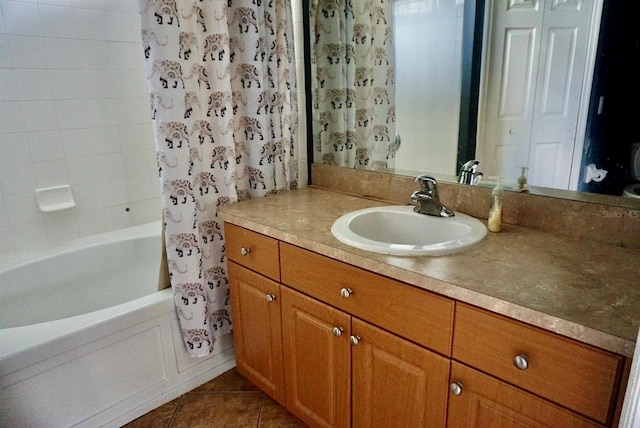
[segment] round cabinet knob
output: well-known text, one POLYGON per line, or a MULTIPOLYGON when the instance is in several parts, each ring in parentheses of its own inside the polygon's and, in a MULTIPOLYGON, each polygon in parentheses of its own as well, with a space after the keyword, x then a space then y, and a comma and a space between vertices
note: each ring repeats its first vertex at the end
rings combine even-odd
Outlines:
POLYGON ((350 295, 354 292, 349 288, 342 288, 340 291, 341 296, 346 299, 350 297, 350 295))
POLYGON ((240 250, 240 252, 242 256, 246 256, 251 252, 250 248, 246 247, 242 247, 240 250))
POLYGON ((271 294, 267 294, 265 297, 265 300, 269 303, 274 302, 272 301, 276 300, 276 295, 271 294))
POLYGON ((358 345, 361 338, 360 337, 356 335, 352 335, 351 337, 350 335, 350 342, 353 346, 357 346, 358 345))
POLYGON ((341 336, 344 330, 342 327, 337 326, 332 329, 332 331, 334 336, 339 337, 341 336))
POLYGON ((526 370, 529 366, 529 356, 525 354, 521 354, 514 357, 514 364, 518 369, 522 370, 526 370))
POLYGON ((462 394, 463 386, 462 382, 455 382, 450 384, 449 389, 452 394, 457 396, 462 394))

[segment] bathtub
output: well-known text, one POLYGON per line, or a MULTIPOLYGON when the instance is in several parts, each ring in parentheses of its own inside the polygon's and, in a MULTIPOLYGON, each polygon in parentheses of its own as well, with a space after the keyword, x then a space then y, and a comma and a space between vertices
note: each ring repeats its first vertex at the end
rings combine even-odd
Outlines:
POLYGON ((161 244, 160 236, 161 224, 157 222, 75 241, 65 246, 5 262, 0 267, 0 426, 69 427, 120 426, 228 370, 235 365, 231 338, 228 334, 216 342, 212 355, 202 359, 191 359, 184 347, 170 289, 157 291, 161 244))

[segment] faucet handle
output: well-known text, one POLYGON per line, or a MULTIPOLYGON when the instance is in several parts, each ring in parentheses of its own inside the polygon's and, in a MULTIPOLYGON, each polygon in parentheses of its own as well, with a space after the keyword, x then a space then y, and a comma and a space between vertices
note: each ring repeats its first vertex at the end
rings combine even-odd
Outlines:
POLYGON ((427 174, 423 174, 418 176, 417 176, 414 181, 419 182, 421 186, 421 190, 424 192, 432 192, 435 188, 436 190, 437 180, 431 176, 427 174))
POLYGON ((470 160, 464 163, 461 167, 461 171, 469 171, 475 173, 476 170, 480 162, 479 160, 470 160))

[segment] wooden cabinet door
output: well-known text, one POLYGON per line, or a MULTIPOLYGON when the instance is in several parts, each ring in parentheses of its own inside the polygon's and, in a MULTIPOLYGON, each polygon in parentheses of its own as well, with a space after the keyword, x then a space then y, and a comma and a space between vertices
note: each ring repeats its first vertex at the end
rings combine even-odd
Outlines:
POLYGON ((524 391, 454 361, 452 364, 451 381, 461 383, 462 389, 459 395, 450 394, 448 416, 448 427, 483 428, 490 427, 495 428, 530 427, 534 428, 549 427, 577 428, 588 427, 602 427, 599 424, 524 391))
POLYGON ((357 345, 352 347, 352 419, 354 428, 387 427, 444 427, 446 423, 446 411, 448 392, 450 363, 448 359, 395 336, 360 320, 353 318, 352 323, 352 335, 359 337, 357 345))
POLYGON ((280 288, 279 284, 234 263, 228 263, 235 352, 237 367, 240 373, 282 405, 285 405, 284 381, 280 303, 280 288))
POLYGON ((285 358, 286 398, 286 408, 311 426, 324 427, 348 427, 350 423, 350 374, 351 370, 349 337, 350 333, 350 316, 336 309, 282 286, 281 288, 282 302, 283 345, 285 358))

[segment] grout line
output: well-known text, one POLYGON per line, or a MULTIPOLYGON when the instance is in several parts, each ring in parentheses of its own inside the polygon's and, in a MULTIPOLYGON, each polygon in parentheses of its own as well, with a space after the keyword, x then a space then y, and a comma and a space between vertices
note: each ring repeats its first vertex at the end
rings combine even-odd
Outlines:
POLYGON ((261 397, 260 407, 258 413, 258 418, 256 428, 259 428, 261 425, 262 413, 264 405, 266 394, 262 394, 261 397))
POLYGON ((176 415, 177 411, 177 410, 183 399, 185 395, 186 394, 184 394, 180 396, 178 402, 177 402, 170 419, 168 424, 166 428, 171 428, 171 424, 172 425, 176 415))

